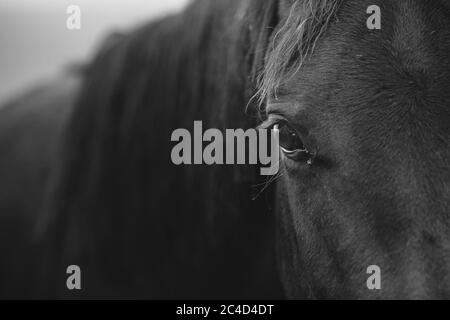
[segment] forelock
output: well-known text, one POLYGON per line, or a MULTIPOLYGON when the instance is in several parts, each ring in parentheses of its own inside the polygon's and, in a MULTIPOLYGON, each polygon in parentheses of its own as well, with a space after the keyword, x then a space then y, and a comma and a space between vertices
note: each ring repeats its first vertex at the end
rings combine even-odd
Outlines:
POLYGON ((306 58, 313 53, 317 42, 335 16, 342 0, 293 0, 288 15, 280 22, 281 26, 276 31, 271 41, 266 58, 264 68, 260 74, 258 81, 258 97, 261 106, 269 96, 276 96, 277 90, 281 85, 301 68, 306 58))

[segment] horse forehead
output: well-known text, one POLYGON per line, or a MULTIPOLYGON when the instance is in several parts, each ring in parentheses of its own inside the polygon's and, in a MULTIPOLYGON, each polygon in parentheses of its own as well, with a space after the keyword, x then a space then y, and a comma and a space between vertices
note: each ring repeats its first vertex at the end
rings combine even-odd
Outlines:
POLYGON ((426 1, 411 0, 407 1, 395 1, 393 5, 392 47, 402 60, 407 63, 409 69, 424 69, 431 68, 437 61, 436 57, 443 56, 448 57, 450 46, 450 21, 447 9, 438 1, 426 1))
POLYGON ((296 99, 301 101, 301 106, 316 105, 328 105, 329 99, 352 104, 356 97, 366 100, 400 106, 423 101, 435 101, 440 109, 446 103, 450 103, 450 96, 446 93, 450 76, 449 60, 450 56, 450 8, 437 1, 411 0, 376 0, 381 10, 381 30, 369 30, 366 23, 370 15, 366 10, 375 2, 370 0, 348 0, 343 1, 335 20, 321 36, 307 62, 298 71, 294 77, 288 77, 278 90, 278 94, 288 100, 296 99))
POLYGON ((336 32, 347 35, 347 41, 360 42, 367 46, 367 39, 374 39, 374 45, 384 46, 388 46, 390 50, 418 56, 426 49, 433 50, 448 51, 450 47, 450 2, 415 0, 400 0, 396 1, 388 0, 380 0, 376 1, 366 0, 349 0, 343 2, 339 11, 339 17, 334 24, 333 29, 339 30, 336 32), (381 29, 377 30, 370 30, 366 23, 373 14, 368 11, 374 4, 379 6, 380 12, 381 29))
POLYGON ((316 75, 312 72, 299 73, 300 78, 304 78, 305 82, 325 84, 329 81, 337 81, 349 84, 361 89, 382 87, 386 89, 390 89, 404 96, 407 90, 420 91, 421 94, 433 93, 438 94, 447 83, 450 78, 450 69, 447 64, 450 59, 450 20, 449 7, 444 6, 438 1, 404 0, 399 1, 383 0, 378 1, 381 11, 381 30, 369 30, 366 23, 370 15, 366 10, 374 1, 351 0, 343 4, 338 17, 331 27, 328 33, 322 37, 321 42, 312 57, 315 62, 311 68, 321 71, 316 75), (313 67, 321 64, 319 69, 313 67), (339 76, 330 77, 333 73, 339 76))

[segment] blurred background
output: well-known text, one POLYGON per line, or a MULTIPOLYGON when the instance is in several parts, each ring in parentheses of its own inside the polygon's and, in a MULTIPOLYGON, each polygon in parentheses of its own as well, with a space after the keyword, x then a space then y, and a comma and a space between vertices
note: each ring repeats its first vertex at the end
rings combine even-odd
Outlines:
POLYGON ((87 60, 93 54, 103 38, 113 30, 126 30, 151 19, 174 12, 182 10, 189 0, 0 0, 0 105, 24 90, 50 78, 72 63, 79 63, 87 60), (66 22, 69 15, 65 12, 70 5, 78 5, 81 10, 81 30, 67 30, 66 22))

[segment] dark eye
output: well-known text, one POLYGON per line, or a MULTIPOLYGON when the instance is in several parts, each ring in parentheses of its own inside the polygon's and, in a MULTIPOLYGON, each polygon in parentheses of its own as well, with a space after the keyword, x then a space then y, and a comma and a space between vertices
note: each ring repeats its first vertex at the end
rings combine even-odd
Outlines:
POLYGON ((273 129, 279 131, 279 140, 280 148, 287 157, 297 161, 310 161, 311 157, 309 152, 304 145, 303 141, 301 139, 295 129, 292 128, 287 122, 281 122, 274 125, 273 129))

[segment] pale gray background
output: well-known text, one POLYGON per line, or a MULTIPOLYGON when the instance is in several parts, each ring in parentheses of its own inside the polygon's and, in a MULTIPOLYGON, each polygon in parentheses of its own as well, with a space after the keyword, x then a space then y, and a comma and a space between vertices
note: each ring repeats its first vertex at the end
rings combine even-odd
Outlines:
POLYGON ((55 75, 72 62, 82 62, 89 58, 104 35, 109 31, 117 29, 123 30, 156 17, 181 10, 189 0, 0 0, 0 104, 38 83, 55 75), (66 28, 67 15, 66 10, 70 4, 79 5, 81 9, 82 26, 81 30, 71 31, 66 28))

